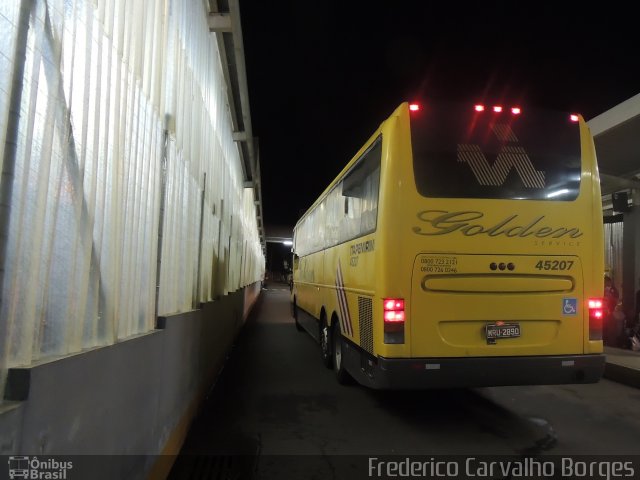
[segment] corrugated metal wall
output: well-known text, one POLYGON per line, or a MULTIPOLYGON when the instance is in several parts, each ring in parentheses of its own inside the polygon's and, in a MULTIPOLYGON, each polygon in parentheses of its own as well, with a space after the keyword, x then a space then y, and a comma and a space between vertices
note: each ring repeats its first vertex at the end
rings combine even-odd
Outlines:
POLYGON ((264 267, 252 190, 243 188, 239 151, 232 137, 232 126, 216 38, 209 33, 203 1, 195 0, 96 0, 28 0, 0 3, 0 158, 2 170, 0 225, 2 263, 0 271, 0 366, 4 372, 10 367, 111 343, 155 328, 156 313, 165 314, 188 311, 201 303, 260 280, 264 267), (158 267, 161 286, 157 295, 158 267))

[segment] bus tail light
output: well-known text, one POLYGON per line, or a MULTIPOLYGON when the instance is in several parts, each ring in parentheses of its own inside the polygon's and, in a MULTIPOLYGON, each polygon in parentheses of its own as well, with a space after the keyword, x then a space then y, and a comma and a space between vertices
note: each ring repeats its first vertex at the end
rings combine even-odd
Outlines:
POLYGON ((420 105, 416 103, 413 103, 409 104, 409 110, 413 112, 416 112, 420 110, 420 105))
POLYGON ((390 344, 395 344, 404 343, 405 309, 404 299, 396 298, 385 298, 383 301, 384 337, 384 342, 390 344))
POLYGON ((603 336, 603 320, 604 316, 603 303, 603 298, 591 298, 588 300, 589 320, 589 340, 602 340, 603 336))
POLYGON ((404 322, 404 299, 384 299, 384 319, 385 323, 397 323, 404 322))

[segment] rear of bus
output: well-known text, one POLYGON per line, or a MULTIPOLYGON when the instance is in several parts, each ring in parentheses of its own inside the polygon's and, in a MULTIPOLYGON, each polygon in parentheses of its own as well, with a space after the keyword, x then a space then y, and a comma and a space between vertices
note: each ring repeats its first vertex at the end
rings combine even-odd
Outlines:
POLYGON ((438 105, 424 102, 413 112, 406 103, 400 106, 382 129, 386 138, 381 186, 378 243, 383 250, 379 266, 377 355, 364 383, 375 388, 436 388, 540 384, 591 383, 599 381, 605 367, 602 344, 603 234, 600 187, 592 137, 583 117, 506 105, 438 105))

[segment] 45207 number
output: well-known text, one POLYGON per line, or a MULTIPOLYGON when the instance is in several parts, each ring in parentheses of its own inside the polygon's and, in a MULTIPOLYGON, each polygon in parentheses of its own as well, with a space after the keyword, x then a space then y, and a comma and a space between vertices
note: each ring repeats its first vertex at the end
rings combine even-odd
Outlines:
POLYGON ((574 261, 556 260, 540 260, 536 263, 535 268, 539 270, 550 270, 554 271, 563 270, 570 270, 574 263, 574 261))

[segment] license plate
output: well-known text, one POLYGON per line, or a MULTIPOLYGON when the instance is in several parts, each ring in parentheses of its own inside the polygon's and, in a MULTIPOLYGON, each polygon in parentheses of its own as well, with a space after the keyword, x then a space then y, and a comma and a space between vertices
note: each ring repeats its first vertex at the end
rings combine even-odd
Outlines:
POLYGON ((487 340, 492 340, 504 338, 514 338, 520 336, 520 327, 518 323, 507 323, 503 324, 487 324, 485 328, 487 340))

